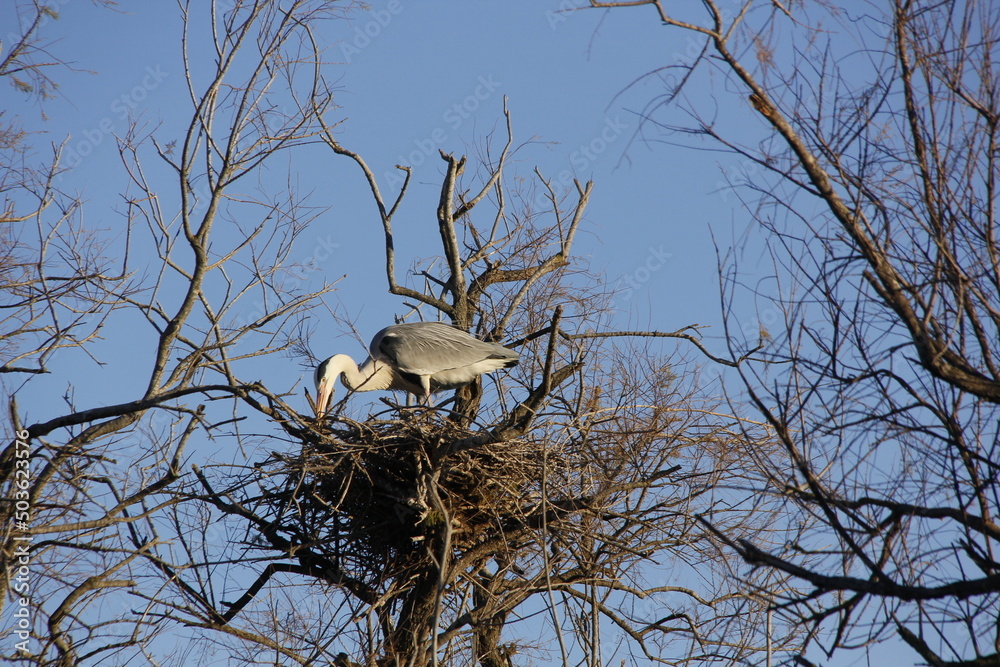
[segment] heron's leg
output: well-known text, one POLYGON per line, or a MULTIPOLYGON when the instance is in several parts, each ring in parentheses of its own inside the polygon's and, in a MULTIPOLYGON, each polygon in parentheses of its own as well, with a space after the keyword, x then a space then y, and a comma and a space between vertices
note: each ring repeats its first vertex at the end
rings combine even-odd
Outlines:
POLYGON ((430 376, 424 375, 419 377, 423 391, 422 402, 429 407, 431 406, 431 397, 430 376))

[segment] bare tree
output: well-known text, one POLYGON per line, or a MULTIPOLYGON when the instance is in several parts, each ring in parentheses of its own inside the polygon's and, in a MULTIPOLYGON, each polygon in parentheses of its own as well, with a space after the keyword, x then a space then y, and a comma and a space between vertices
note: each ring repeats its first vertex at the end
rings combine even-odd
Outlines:
MULTIPOLYGON (((762 459, 758 491, 786 499, 787 533, 780 542, 745 540, 716 525, 717 537, 752 566, 783 573, 799 584, 774 600, 775 611, 809 627, 827 654, 893 638, 906 642, 920 659, 930 665, 1000 665, 1000 531, 996 523, 1000 453, 1000 248, 997 244, 996 193, 1000 105, 997 72, 1000 14, 994 3, 896 1, 850 9, 774 2, 700 3, 700 16, 680 14, 660 1, 593 2, 592 7, 648 6, 672 33, 695 35, 702 49, 653 74, 665 83, 665 94, 646 108, 644 131, 692 134, 737 156, 745 167, 733 183, 770 246, 780 288, 773 294, 757 294, 758 311, 777 314, 759 364, 750 359, 738 366, 739 385, 785 447, 780 460, 762 459), (724 82, 714 103, 736 96, 745 102, 742 115, 717 114, 683 87, 709 70, 724 82), (756 128, 754 140, 746 140, 748 124, 756 128)), ((735 263, 724 267, 732 350, 759 345, 757 318, 736 306, 743 293, 735 263)))
MULTIPOLYGON (((199 512, 179 506, 186 448, 193 436, 213 437, 220 425, 241 420, 238 403, 268 414, 267 399, 281 401, 257 382, 239 380, 237 368, 253 357, 280 353, 294 343, 301 317, 329 287, 307 292, 288 279, 292 243, 316 213, 291 194, 257 193, 246 178, 282 152, 300 146, 318 131, 308 113, 294 112, 294 105, 276 102, 275 81, 286 99, 313 94, 312 68, 299 68, 301 22, 318 21, 341 10, 332 3, 239 3, 204 16, 214 21, 213 43, 192 47, 186 38, 182 41, 193 115, 182 137, 160 144, 135 128, 118 140, 127 183, 122 184, 128 233, 113 250, 127 259, 135 235, 160 258, 160 270, 147 277, 129 277, 128 261, 110 278, 99 247, 75 221, 75 203, 50 217, 58 194, 51 183, 59 168, 58 154, 37 183, 21 174, 9 189, 3 233, 12 241, 4 267, 7 350, 15 350, 3 370, 43 372, 54 349, 70 347, 86 354, 99 329, 120 311, 149 323, 147 335, 134 331, 133 346, 149 345, 148 381, 134 397, 118 404, 95 405, 96 392, 75 397, 72 386, 62 413, 26 424, 11 391, 9 415, 17 439, 2 452, 5 577, 15 576, 24 564, 21 611, 31 620, 23 646, 4 645, 5 657, 35 664, 76 664, 123 651, 133 656, 145 653, 164 619, 151 601, 188 600, 212 618, 216 601, 202 598, 182 574, 196 547, 199 512), (149 179, 150 171, 177 189, 171 198, 149 179), (201 50, 208 45, 217 59, 190 58, 189 47, 201 50), (15 367, 18 359, 32 360, 36 367, 15 367), (208 407, 190 403, 195 396, 211 402, 208 407)), ((180 4, 186 20, 193 9, 180 4)))
MULTIPOLYGON (((18 119, 8 117, 6 110, 0 110, 0 271, 0 286, 4 295, 0 308, 0 374, 45 373, 47 361, 59 348, 78 347, 95 337, 113 306, 116 291, 129 292, 126 267, 118 267, 104 256, 104 241, 83 228, 79 221, 80 201, 75 197, 61 191, 56 184, 62 169, 62 146, 53 146, 49 156, 41 159, 33 153, 18 119)), ((66 61, 49 53, 41 36, 47 23, 58 18, 57 12, 49 6, 34 2, 15 8, 20 20, 19 31, 10 31, 0 54, 0 77, 26 96, 44 100, 52 96, 58 85, 49 73, 53 69, 74 69, 66 61)))
MULTIPOLYGON (((533 652, 561 664, 750 662, 769 650, 799 647, 795 626, 769 628, 763 620, 781 579, 765 572, 736 582, 697 516, 708 516, 714 529, 749 540, 769 536, 775 502, 728 490, 751 478, 731 463, 742 450, 781 456, 765 426, 723 413, 701 392, 692 361, 658 353, 659 338, 699 343, 697 326, 667 333, 610 331, 606 288, 572 260, 574 239, 584 223, 592 183, 561 192, 542 174, 513 174, 514 134, 506 108, 500 149, 491 144, 477 161, 441 153, 444 169, 435 219, 442 252, 404 278, 398 275, 392 221, 406 198, 411 169, 398 191, 385 195, 364 159, 341 143, 320 46, 323 22, 349 9, 335 2, 258 0, 214 5, 181 1, 183 64, 192 115, 179 136, 165 138, 136 126, 117 140, 125 176, 123 213, 133 243, 155 254, 156 273, 130 276, 128 261, 104 290, 80 329, 121 322, 147 357, 140 387, 128 401, 101 406, 84 390, 53 417, 27 419, 12 395, 8 410, 17 439, 2 452, 6 572, 15 578, 29 542, 26 603, 30 648, 4 646, 4 658, 40 665, 69 665, 106 660, 188 665, 219 649, 243 664, 514 664, 533 652), (524 360, 516 372, 465 390, 429 409, 392 404, 361 422, 338 409, 329 423, 316 421, 295 388, 258 381, 254 363, 261 356, 292 353, 308 364, 309 316, 331 286, 305 291, 288 278, 292 245, 318 212, 285 187, 270 190, 256 174, 280 169, 277 157, 312 144, 357 165, 384 233, 387 288, 407 316, 439 319, 518 348, 524 360), (263 454, 237 466, 196 458, 191 445, 217 442, 263 454), (208 45, 193 35, 210 24, 208 45)), ((72 348, 87 354, 92 338, 73 333, 72 348)), ((45 246, 24 241, 37 266, 45 246)))
MULTIPOLYGON (((0 42, 0 77, 6 77, 8 82, 22 94, 34 96, 40 101, 54 97, 59 83, 54 77, 53 70, 75 69, 71 63, 49 51, 52 45, 43 38, 45 27, 52 21, 60 19, 57 7, 35 0, 24 2, 18 2, 14 8, 18 23, 16 29, 7 26, 6 43, 0 42)), ((114 0, 91 0, 97 5, 111 7, 117 4, 114 0)))
POLYGON ((52 96, 58 85, 48 72, 53 68, 67 67, 66 63, 61 59, 52 55, 48 50, 49 45, 44 42, 41 36, 43 29, 48 22, 58 19, 58 12, 50 6, 34 0, 29 3, 19 3, 15 10, 19 24, 16 32, 11 31, 7 38, 13 42, 3 44, 0 53, 0 77, 7 77, 7 81, 17 90, 24 94, 34 95, 43 100, 52 96))
POLYGON ((60 191, 55 184, 61 167, 59 146, 55 149, 50 163, 38 167, 27 165, 26 147, 16 137, 0 155, 1 164, 0 191, 5 195, 7 207, 0 220, 0 242, 3 246, 0 262, 0 284, 5 296, 0 308, 0 347, 3 357, 0 373, 12 375, 46 373, 51 356, 61 349, 82 347, 97 336, 108 316, 134 288, 130 282, 127 252, 119 264, 105 257, 106 242, 83 227, 79 220, 79 200, 60 191), (15 202, 24 202, 24 209, 15 208, 15 202))
MULTIPOLYGON (((543 612, 554 646, 542 654, 563 664, 602 664, 602 641, 614 636, 618 657, 673 664, 746 659, 765 650, 766 580, 746 594, 729 588, 723 575, 701 588, 663 582, 663 570, 671 560, 706 569, 722 566, 694 515, 707 512, 733 532, 749 535, 766 527, 746 522, 751 509, 712 491, 727 474, 734 446, 766 446, 765 432, 752 444, 742 438, 749 430, 696 398, 696 388, 647 349, 657 335, 697 340, 689 330, 668 334, 596 331, 608 316, 601 284, 569 270, 573 243, 593 185, 577 183, 566 200, 536 171, 547 206, 538 211, 534 192, 516 192, 505 180, 514 140, 507 110, 504 146, 478 170, 481 175, 470 184, 461 177, 469 161, 446 153, 436 221, 442 249, 437 271, 418 269, 414 275, 424 287, 409 287, 397 278, 392 221, 411 180, 408 167, 402 188, 387 201, 362 156, 346 148, 327 127, 322 137, 334 152, 355 162, 366 179, 384 232, 387 287, 425 317, 444 319, 522 350, 521 372, 498 382, 484 405, 482 387, 461 392, 435 409, 397 412, 398 406, 360 422, 341 416, 330 430, 283 406, 273 414, 302 453, 278 453, 238 477, 214 481, 201 472, 202 497, 220 513, 243 520, 250 535, 238 557, 260 559, 260 577, 224 611, 226 625, 204 624, 241 636, 280 636, 285 655, 304 664, 329 651, 334 640, 355 659, 368 664, 416 665, 477 663, 490 667, 513 664, 514 655, 533 652, 522 620, 543 612), (318 580, 344 595, 332 619, 312 617, 276 625, 282 604, 261 593, 290 574, 318 580), (625 347, 615 344, 625 337, 643 342, 625 347)), ((773 633, 778 646, 795 640, 794 628, 773 633)))

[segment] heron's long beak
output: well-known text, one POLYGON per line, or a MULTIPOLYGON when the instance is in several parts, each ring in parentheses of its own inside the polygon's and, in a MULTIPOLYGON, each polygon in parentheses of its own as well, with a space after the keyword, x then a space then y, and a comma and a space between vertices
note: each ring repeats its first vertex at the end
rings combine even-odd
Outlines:
POLYGON ((322 419, 328 409, 334 390, 334 382, 323 378, 318 386, 317 395, 315 406, 317 418, 322 419))

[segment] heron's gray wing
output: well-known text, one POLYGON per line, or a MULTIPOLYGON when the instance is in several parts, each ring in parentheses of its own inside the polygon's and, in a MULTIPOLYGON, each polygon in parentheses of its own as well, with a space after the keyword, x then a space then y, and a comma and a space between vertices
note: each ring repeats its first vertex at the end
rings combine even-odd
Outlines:
POLYGON ((503 359, 515 364, 518 354, 494 343, 483 342, 452 326, 443 323, 427 322, 395 325, 382 330, 372 341, 373 353, 384 358, 392 363, 403 372, 419 375, 428 375, 472 365, 487 359, 503 359))

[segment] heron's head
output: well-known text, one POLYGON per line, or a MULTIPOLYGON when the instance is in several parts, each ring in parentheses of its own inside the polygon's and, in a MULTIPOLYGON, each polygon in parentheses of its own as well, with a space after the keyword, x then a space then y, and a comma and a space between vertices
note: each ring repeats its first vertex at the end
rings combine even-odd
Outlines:
POLYGON ((334 392, 336 381, 339 377, 346 390, 365 391, 389 388, 405 388, 392 385, 394 377, 389 366, 367 358, 361 370, 349 355, 337 354, 324 361, 317 366, 314 377, 317 393, 315 406, 317 418, 322 419, 329 408, 334 392))
POLYGON ((346 355, 335 355, 320 363, 315 370, 314 380, 317 393, 315 407, 317 418, 322 419, 328 409, 333 397, 336 379, 344 370, 344 360, 350 361, 346 355))

